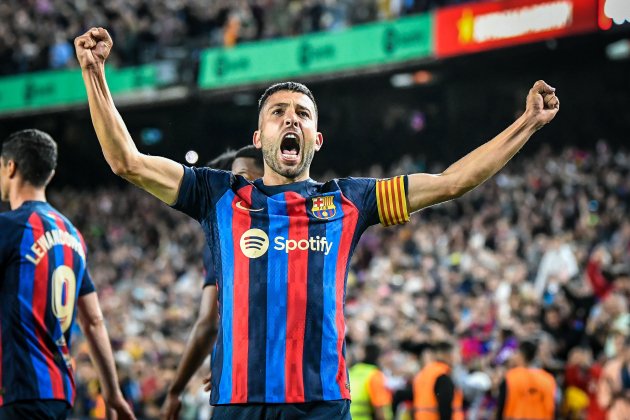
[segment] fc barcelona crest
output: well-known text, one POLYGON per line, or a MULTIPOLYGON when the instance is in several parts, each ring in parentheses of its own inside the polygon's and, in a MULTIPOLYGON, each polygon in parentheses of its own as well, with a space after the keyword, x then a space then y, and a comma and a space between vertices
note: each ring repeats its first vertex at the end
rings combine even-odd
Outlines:
POLYGON ((315 217, 321 219, 328 219, 334 217, 336 213, 336 208, 334 202, 334 196, 324 196, 320 197, 312 198, 312 212, 315 217))

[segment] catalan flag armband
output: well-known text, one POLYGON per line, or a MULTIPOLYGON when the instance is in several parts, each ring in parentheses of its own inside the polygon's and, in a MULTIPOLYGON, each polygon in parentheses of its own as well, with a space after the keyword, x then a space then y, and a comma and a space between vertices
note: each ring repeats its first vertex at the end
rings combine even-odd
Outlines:
POLYGON ((387 226, 406 223, 409 219, 409 214, 407 205, 406 190, 406 176, 398 176, 393 178, 377 180, 376 185, 376 194, 379 218, 382 225, 387 226))

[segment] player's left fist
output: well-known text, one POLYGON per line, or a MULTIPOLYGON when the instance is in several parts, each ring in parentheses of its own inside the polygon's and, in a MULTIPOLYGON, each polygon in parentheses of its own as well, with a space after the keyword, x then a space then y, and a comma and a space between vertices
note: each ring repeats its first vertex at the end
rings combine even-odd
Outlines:
POLYGON ((555 93, 555 89, 542 80, 538 80, 529 91, 526 101, 526 109, 525 114, 535 122, 537 128, 539 128, 550 122, 555 116, 559 110, 560 102, 555 93))
POLYGON ((102 65, 110 54, 113 43, 112 39, 107 30, 100 28, 92 28, 85 33, 74 40, 75 51, 80 65, 82 69, 88 69, 98 65, 102 65))

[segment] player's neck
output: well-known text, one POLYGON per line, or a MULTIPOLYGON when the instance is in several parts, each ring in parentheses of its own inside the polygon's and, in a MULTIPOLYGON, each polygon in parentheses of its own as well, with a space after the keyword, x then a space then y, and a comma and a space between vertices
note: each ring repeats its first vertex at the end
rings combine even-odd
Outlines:
POLYGON ((9 196, 9 200, 10 206, 12 210, 19 208, 24 202, 29 201, 39 201, 46 202, 45 188, 34 187, 28 184, 24 184, 17 188, 12 190, 9 196))
POLYGON ((309 171, 306 171, 295 178, 291 178, 285 177, 275 172, 271 171, 266 171, 262 178, 264 185, 269 186, 274 186, 285 185, 298 182, 305 181, 310 179, 309 171))

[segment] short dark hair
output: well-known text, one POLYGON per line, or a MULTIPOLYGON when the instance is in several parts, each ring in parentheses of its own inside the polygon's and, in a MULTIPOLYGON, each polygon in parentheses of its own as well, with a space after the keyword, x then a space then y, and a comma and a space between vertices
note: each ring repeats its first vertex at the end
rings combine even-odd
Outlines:
POLYGON ((261 111, 269 97, 275 93, 281 91, 285 91, 298 92, 303 94, 309 97, 313 103, 316 116, 318 114, 318 110, 316 102, 314 97, 312 93, 308 87, 301 83, 290 81, 286 81, 288 82, 283 82, 274 84, 268 87, 265 91, 260 98, 258 102, 258 113, 260 114, 261 111))
POLYGON ((442 340, 444 341, 438 341, 431 344, 431 347, 434 352, 439 353, 450 353, 453 349, 454 347, 452 343, 448 341, 442 340))
POLYGON ((536 342, 530 340, 524 341, 520 343, 518 348, 520 353, 521 353, 527 364, 531 363, 535 360, 538 350, 538 346, 536 342))
POLYGON ((0 154, 3 161, 13 160, 22 178, 30 184, 36 187, 42 187, 46 185, 57 165, 57 145, 50 135, 42 131, 35 129, 28 129, 11 133, 3 142, 0 154))
POLYGON ((232 149, 228 149, 220 155, 211 160, 207 164, 207 166, 216 169, 224 170, 229 171, 236 156, 236 151, 232 149))
POLYGON ((379 345, 373 342, 370 342, 365 345, 364 354, 364 363, 375 365, 377 365, 381 353, 381 349, 379 345))
POLYGON ((264 168, 264 162, 262 150, 257 148, 252 145, 248 145, 236 151, 234 159, 241 158, 250 158, 254 160, 256 165, 261 169, 264 168))

